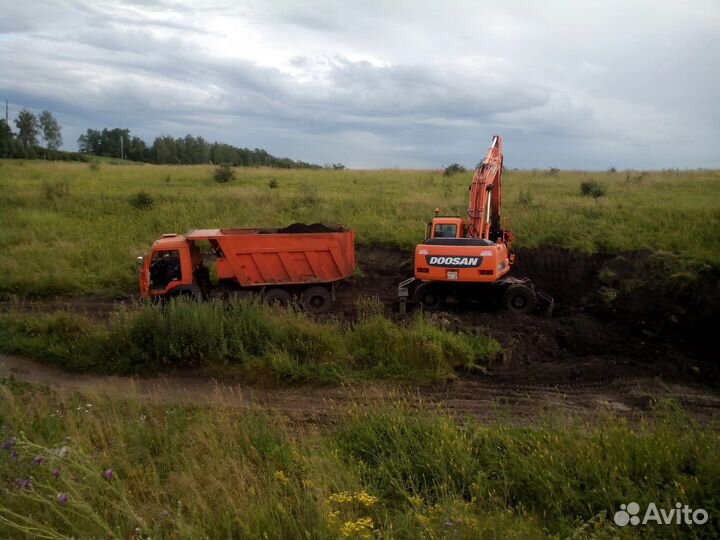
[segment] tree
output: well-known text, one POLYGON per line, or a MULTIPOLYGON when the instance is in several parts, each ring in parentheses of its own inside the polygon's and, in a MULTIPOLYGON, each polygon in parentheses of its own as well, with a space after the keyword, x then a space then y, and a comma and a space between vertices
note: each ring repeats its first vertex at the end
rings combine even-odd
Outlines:
POLYGON ((48 111, 43 111, 39 117, 39 124, 42 131, 42 137, 45 141, 46 147, 49 150, 57 150, 62 144, 61 128, 54 116, 48 111))
POLYGON ((26 109, 22 109, 18 115, 18 117, 15 121, 15 124, 18 129, 18 138, 24 149, 31 149, 32 147, 37 145, 37 141, 39 130, 39 124, 36 116, 30 111, 26 109))
POLYGON ((4 119, 0 119, 0 157, 11 157, 13 148, 13 134, 9 125, 5 121, 4 119))
POLYGON ((82 153, 99 155, 101 134, 98 130, 88 129, 86 133, 82 135, 78 138, 78 150, 82 153))

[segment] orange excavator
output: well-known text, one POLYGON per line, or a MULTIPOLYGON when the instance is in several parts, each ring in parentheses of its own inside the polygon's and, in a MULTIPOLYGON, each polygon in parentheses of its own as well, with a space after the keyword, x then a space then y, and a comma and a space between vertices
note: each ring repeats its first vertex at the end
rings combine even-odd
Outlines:
POLYGON ((514 234, 504 227, 501 221, 503 156, 501 136, 495 135, 485 158, 474 173, 470 187, 470 199, 467 218, 439 216, 439 208, 435 212, 435 218, 427 225, 425 241, 416 246, 415 255, 414 276, 402 282, 398 289, 401 313, 405 312, 408 300, 428 310, 442 308, 450 299, 460 303, 478 303, 498 302, 511 311, 519 313, 531 313, 541 306, 547 314, 552 310, 553 300, 548 295, 536 290, 530 280, 507 276, 515 259, 511 249, 514 234))

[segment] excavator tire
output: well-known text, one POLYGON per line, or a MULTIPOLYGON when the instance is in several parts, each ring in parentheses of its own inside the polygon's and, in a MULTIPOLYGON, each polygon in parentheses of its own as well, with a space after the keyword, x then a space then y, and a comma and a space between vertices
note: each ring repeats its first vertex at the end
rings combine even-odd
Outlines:
POLYGON ((272 288, 264 292, 264 299, 267 304, 285 308, 289 306, 291 302, 291 296, 289 292, 283 289, 279 288, 272 288))
POLYGON ((425 284, 418 289, 415 295, 415 300, 425 311, 433 311, 442 308, 445 303, 445 294, 440 289, 429 284, 425 284))
POLYGON ((535 309, 537 302, 537 298, 533 289, 523 284, 511 284, 505 290, 503 296, 503 303, 505 308, 513 313, 524 314, 532 313, 535 309))
POLYGON ((332 302, 332 298, 330 292, 327 288, 320 286, 314 286, 305 290, 302 295, 303 305, 306 311, 313 313, 325 313, 330 309, 332 302))

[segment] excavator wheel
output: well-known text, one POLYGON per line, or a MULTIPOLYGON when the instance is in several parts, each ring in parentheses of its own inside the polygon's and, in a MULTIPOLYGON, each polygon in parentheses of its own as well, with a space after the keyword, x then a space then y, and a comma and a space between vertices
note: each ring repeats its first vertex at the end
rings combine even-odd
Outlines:
POLYGON ((424 310, 431 311, 439 309, 443 307, 445 303, 445 294, 438 288, 428 284, 424 284, 418 289, 415 295, 415 300, 424 310))
POLYGON ((508 311, 521 314, 527 314, 533 312, 537 303, 537 298, 533 289, 523 284, 517 283, 508 286, 505 290, 503 296, 503 304, 508 311))
POLYGON ((330 310, 332 302, 332 298, 330 293, 327 288, 319 286, 314 286, 305 290, 302 295, 303 305, 306 311, 313 313, 324 313, 330 310))
POLYGON ((291 302, 291 296, 289 292, 283 289, 277 288, 271 288, 265 292, 264 297, 265 302, 271 305, 285 308, 289 306, 291 302))

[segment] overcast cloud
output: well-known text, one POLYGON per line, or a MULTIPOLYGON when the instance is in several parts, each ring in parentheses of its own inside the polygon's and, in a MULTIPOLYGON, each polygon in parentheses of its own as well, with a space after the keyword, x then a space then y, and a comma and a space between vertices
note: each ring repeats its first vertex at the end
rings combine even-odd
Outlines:
POLYGON ((194 135, 318 163, 341 162, 353 167, 439 167, 456 161, 471 166, 481 158, 495 132, 503 136, 508 167, 617 168, 720 167, 720 0, 592 1, 304 1, 74 1, 0 0, 0 98, 10 100, 11 118, 23 107, 53 110, 62 125, 66 149, 76 150, 76 138, 88 128, 125 127, 150 142, 157 134, 194 135))

